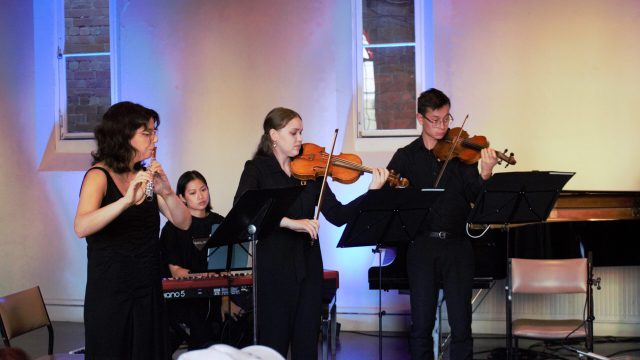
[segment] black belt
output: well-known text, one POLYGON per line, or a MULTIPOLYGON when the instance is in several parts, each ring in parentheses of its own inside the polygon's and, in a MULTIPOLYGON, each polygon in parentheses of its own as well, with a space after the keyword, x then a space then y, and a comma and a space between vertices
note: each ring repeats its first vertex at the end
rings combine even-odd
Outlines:
POLYGON ((428 237, 443 239, 449 239, 454 237, 454 234, 449 232, 441 231, 437 232, 429 232, 427 233, 428 237))

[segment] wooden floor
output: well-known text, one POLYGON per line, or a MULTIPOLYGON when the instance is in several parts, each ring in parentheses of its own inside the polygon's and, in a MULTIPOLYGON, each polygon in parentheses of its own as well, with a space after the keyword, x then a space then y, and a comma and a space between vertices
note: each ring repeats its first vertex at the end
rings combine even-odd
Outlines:
MULTIPOLYGON (((334 360, 369 359, 385 359, 402 360, 409 359, 408 350, 408 340, 406 334, 400 333, 385 333, 382 340, 382 358, 379 353, 379 340, 377 332, 358 333, 354 332, 342 331, 339 335, 336 345, 336 355, 329 358, 334 360)), ((594 352, 601 355, 618 359, 640 360, 640 339, 616 338, 596 338, 594 352)), ((55 340, 55 353, 67 352, 84 347, 84 329, 82 323, 60 322, 54 322, 55 340)), ((524 348, 521 359, 575 359, 579 357, 557 344, 545 348, 544 343, 531 341, 522 341, 520 346, 524 348)), ((505 341, 503 336, 495 336, 474 334, 474 359, 504 359, 504 351, 505 341)), ((33 358, 46 354, 47 340, 47 329, 41 329, 34 332, 24 335, 13 340, 12 345, 24 349, 33 358)), ((446 352, 442 358, 448 359, 446 352)))

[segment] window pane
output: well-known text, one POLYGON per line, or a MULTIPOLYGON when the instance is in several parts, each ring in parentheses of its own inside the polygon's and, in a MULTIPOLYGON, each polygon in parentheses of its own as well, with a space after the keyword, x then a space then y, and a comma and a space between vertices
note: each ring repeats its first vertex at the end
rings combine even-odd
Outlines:
POLYGON ((383 44, 394 43, 415 42, 414 19, 414 0, 399 1, 377 0, 363 0, 363 29, 366 40, 369 44, 383 44))
POLYGON ((64 5, 65 27, 65 53, 69 54, 103 52, 110 52, 109 19, 109 0, 65 0, 64 5))
POLYGON ((67 120, 68 132, 92 132, 111 103, 110 64, 110 56, 79 56, 69 57, 65 58, 66 68, 67 108, 67 120))
POLYGON ((363 66, 364 130, 389 129, 416 129, 416 112, 415 47, 410 46, 402 47, 383 47, 366 49, 370 59, 364 59, 363 66))

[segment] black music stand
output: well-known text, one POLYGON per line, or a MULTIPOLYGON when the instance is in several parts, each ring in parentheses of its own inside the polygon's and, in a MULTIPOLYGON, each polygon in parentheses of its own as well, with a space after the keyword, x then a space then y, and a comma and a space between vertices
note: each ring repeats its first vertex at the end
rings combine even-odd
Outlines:
MULTIPOLYGON (((286 188, 259 190, 249 190, 244 193, 227 215, 216 231, 212 235, 208 242, 207 247, 216 247, 226 245, 231 253, 232 245, 250 240, 251 242, 253 290, 253 343, 257 344, 258 333, 257 328, 257 280, 258 276, 257 265, 258 258, 256 248, 257 239, 265 238, 278 227, 281 220, 293 203, 297 199, 304 187, 291 187, 286 188)), ((231 254, 229 254, 227 264, 229 267, 231 260, 231 254)))
MULTIPOLYGON (((382 247, 396 246, 401 243, 407 243, 413 240, 427 216, 431 206, 444 190, 440 189, 429 189, 407 188, 405 189, 384 189, 368 191, 358 206, 358 212, 356 217, 348 223, 337 246, 341 248, 365 246, 375 246, 374 253, 379 253, 382 247)), ((378 314, 379 320, 378 336, 379 340, 379 358, 382 359, 382 317, 386 313, 381 309, 382 285, 382 257, 379 256, 378 292, 379 308, 378 314)))
MULTIPOLYGON (((530 172, 511 172, 494 174, 485 184, 468 218, 468 224, 478 224, 489 225, 493 224, 502 225, 507 232, 506 237, 506 244, 507 260, 511 257, 510 248, 509 225, 514 224, 536 223, 545 221, 553 208, 561 190, 575 173, 571 172, 552 172, 532 171, 530 172)), ((511 358, 511 317, 507 313, 507 345, 506 352, 507 359, 511 358)), ((508 296, 510 286, 509 274, 507 269, 507 283, 504 290, 508 296)))

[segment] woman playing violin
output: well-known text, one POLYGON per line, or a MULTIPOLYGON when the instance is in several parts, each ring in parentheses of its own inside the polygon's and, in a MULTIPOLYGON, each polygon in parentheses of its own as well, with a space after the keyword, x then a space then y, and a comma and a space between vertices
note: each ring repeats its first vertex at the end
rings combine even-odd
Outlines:
POLYGON ((477 164, 466 164, 458 158, 451 159, 440 176, 444 162, 437 158, 433 150, 445 136, 453 119, 450 113, 450 99, 438 89, 429 89, 418 97, 417 120, 422 126, 422 135, 406 146, 397 150, 387 168, 397 171, 409 180, 410 186, 422 188, 433 188, 439 178, 437 188, 443 188, 444 192, 433 205, 417 236, 409 245, 407 259, 407 269, 411 294, 410 298, 412 327, 410 337, 411 359, 434 359, 432 332, 434 326, 439 289, 442 285, 447 303, 448 318, 452 339, 450 350, 450 359, 471 359, 473 347, 471 328, 471 300, 474 271, 474 256, 471 242, 465 235, 465 223, 472 203, 480 192, 483 182, 491 177, 493 167, 498 163, 495 150, 487 147, 481 150, 480 173, 477 164))
MULTIPOLYGON (((318 331, 320 327, 323 267, 319 243, 318 238, 319 223, 314 218, 314 209, 323 183, 321 178, 311 181, 300 181, 293 177, 290 166, 292 159, 300 153, 302 142, 303 123, 299 113, 279 106, 268 113, 263 124, 263 134, 253 159, 246 162, 234 200, 236 203, 244 192, 251 189, 271 189, 304 185, 303 191, 280 222, 280 227, 257 244, 258 260, 258 315, 258 340, 260 344, 273 348, 286 357, 290 345, 292 359, 316 359, 318 331)), ((351 217, 359 198, 346 205, 341 204, 326 186, 321 211, 329 222, 337 226, 345 224, 351 217)), ((372 171, 373 176, 369 188, 377 189, 383 186, 389 174, 386 169, 377 168, 372 171)))

